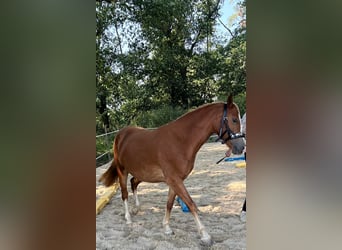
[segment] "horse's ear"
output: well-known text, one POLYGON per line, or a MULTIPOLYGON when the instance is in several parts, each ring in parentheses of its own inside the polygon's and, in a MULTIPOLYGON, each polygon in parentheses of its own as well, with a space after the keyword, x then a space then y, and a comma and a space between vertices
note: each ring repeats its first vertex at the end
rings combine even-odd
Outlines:
POLYGON ((228 107, 231 107, 233 104, 233 98, 232 94, 230 94, 227 99, 227 103, 228 107))

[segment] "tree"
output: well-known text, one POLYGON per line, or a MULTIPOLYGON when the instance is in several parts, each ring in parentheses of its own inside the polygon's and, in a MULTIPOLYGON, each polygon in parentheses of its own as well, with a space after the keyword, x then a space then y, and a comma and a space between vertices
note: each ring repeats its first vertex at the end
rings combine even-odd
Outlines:
MULTIPOLYGON (((213 101, 217 96, 226 95, 230 92, 237 95, 245 92, 246 71, 245 66, 245 32, 241 29, 232 31, 234 36, 226 46, 214 37, 214 27, 219 17, 219 10, 222 4, 221 0, 186 0, 180 1, 158 0, 151 1, 141 0, 116 1, 96 1, 96 90, 97 131, 101 132, 105 128, 110 130, 117 129, 129 124, 138 124, 145 119, 144 124, 149 124, 145 114, 150 114, 149 119, 157 122, 158 118, 152 118, 154 110, 157 116, 165 115, 170 119, 192 107, 213 101), (175 114, 167 116, 165 112, 175 114)), ((166 121, 163 116, 159 121, 166 121)))
MULTIPOLYGON (((141 23, 142 32, 144 37, 149 43, 151 47, 151 57, 147 66, 150 73, 149 81, 145 84, 150 85, 154 88, 158 85, 158 94, 157 99, 161 99, 173 106, 181 106, 185 108, 192 106, 194 96, 206 96, 201 94, 194 95, 193 92, 203 91, 203 88, 195 88, 196 84, 188 80, 190 63, 196 61, 191 59, 197 56, 204 51, 205 45, 208 41, 207 37, 213 33, 213 28, 218 12, 220 1, 192 1, 188 0, 182 1, 176 1, 161 0, 157 1, 135 1, 135 7, 134 14, 136 22, 141 23)), ((202 100, 203 103, 211 99, 202 100)), ((193 64, 192 70, 196 69, 193 64)))
POLYGON ((226 46, 219 46, 218 50, 221 57, 220 64, 221 71, 221 75, 219 83, 219 91, 221 95, 225 96, 227 92, 237 96, 241 103, 238 103, 241 111, 245 112, 246 84, 246 26, 246 13, 245 9, 246 5, 246 1, 245 0, 237 2, 238 8, 236 18, 237 27, 232 33, 232 38, 226 46))

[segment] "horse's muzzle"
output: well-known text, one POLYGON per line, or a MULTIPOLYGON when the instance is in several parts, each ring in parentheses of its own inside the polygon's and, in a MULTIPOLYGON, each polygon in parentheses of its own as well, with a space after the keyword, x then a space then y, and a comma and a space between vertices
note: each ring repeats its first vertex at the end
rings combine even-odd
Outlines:
POLYGON ((235 154, 242 154, 245 148, 245 140, 242 138, 239 138, 231 140, 232 145, 233 145, 232 149, 232 153, 235 154))

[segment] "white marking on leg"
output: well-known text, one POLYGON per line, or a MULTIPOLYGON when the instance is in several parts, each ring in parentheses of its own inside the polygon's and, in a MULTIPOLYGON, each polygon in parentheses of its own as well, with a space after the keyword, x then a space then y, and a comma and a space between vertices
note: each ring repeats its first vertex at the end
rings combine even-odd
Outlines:
POLYGON ((169 225, 170 215, 170 213, 167 209, 163 220, 164 233, 167 235, 169 235, 173 234, 173 232, 169 225))
POLYGON ((201 242, 206 245, 211 245, 212 243, 211 237, 207 232, 205 229, 205 228, 201 222, 196 212, 194 215, 195 220, 198 230, 201 235, 201 242))
POLYGON ((128 202, 126 198, 124 201, 125 212, 126 224, 128 224, 132 223, 131 217, 129 211, 128 206, 128 202))
POLYGON ((137 191, 136 189, 133 193, 133 195, 135 199, 136 207, 140 207, 140 204, 137 193, 137 191))

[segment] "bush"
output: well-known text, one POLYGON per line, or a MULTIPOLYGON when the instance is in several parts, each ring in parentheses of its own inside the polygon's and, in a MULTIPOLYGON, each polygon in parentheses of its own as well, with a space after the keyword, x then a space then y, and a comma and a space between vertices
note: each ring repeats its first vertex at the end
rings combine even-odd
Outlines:
POLYGON ((147 128, 155 128, 163 125, 171 121, 176 119, 180 116, 186 112, 187 111, 181 108, 182 107, 163 106, 162 107, 142 113, 136 118, 136 124, 139 126, 147 128))
POLYGON ((96 138, 96 157, 98 157, 105 153, 109 151, 109 153, 103 156, 96 160, 96 166, 99 166, 104 164, 108 162, 112 159, 113 159, 113 155, 112 148, 115 136, 114 132, 113 134, 106 135, 98 138, 96 138))
POLYGON ((234 102, 239 106, 241 117, 243 116, 243 115, 246 111, 246 92, 242 92, 242 93, 237 94, 239 95, 234 96, 234 102))

